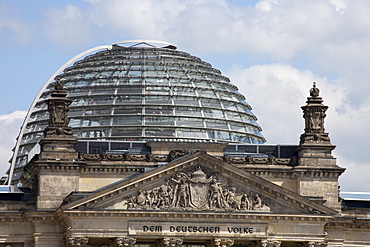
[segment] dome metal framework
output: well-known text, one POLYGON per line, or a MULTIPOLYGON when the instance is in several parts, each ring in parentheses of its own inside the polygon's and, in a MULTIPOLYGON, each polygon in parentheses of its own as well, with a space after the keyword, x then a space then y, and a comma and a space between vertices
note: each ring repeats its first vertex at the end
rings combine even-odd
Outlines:
MULTIPOLYGON (((199 58, 177 50, 175 46, 166 43, 166 47, 156 47, 141 41, 132 46, 123 46, 128 42, 120 42, 106 49, 85 57, 66 69, 58 76, 64 84, 64 88, 67 92, 67 97, 73 101, 70 107, 69 116, 69 126, 73 128, 74 136, 80 140, 121 141, 180 141, 189 142, 194 141, 263 144, 265 140, 261 133, 262 129, 257 123, 257 118, 252 112, 251 106, 245 102, 245 97, 238 92, 238 88, 229 81, 221 72, 199 58)), ((24 125, 24 131, 20 134, 13 159, 14 179, 20 179, 22 169, 37 151, 38 143, 43 136, 43 130, 47 127, 49 115, 46 101, 49 97, 54 84, 49 82, 35 100, 34 107, 31 107, 24 125)))

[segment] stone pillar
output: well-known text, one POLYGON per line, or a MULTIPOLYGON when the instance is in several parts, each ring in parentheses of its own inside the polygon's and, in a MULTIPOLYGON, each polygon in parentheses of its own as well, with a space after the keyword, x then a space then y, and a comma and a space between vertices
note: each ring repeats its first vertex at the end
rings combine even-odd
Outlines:
POLYGON ((261 240, 261 247, 280 247, 281 245, 281 241, 277 240, 261 240))
POLYGON ((118 237, 114 239, 113 247, 132 247, 136 242, 136 238, 128 237, 118 237))
POLYGON ((300 143, 298 149, 298 163, 297 170, 301 169, 301 174, 305 174, 304 176, 300 176, 297 178, 298 188, 297 192, 302 196, 311 197, 315 197, 322 200, 325 204, 324 205, 340 212, 341 208, 341 205, 338 199, 338 178, 344 171, 344 169, 337 166, 336 160, 332 155, 332 151, 336 146, 331 144, 329 134, 325 132, 324 121, 328 107, 323 104, 323 99, 319 95, 320 91, 316 86, 315 81, 310 91, 310 96, 307 98, 306 105, 301 107, 303 111, 303 117, 305 120, 305 127, 304 132, 300 138, 300 143))
POLYGON ((159 246, 162 247, 179 247, 181 246, 183 242, 183 238, 165 238, 161 239, 159 246))
POLYGON ((66 196, 72 191, 77 191, 79 186, 78 179, 78 170, 73 170, 61 169, 56 172, 53 168, 57 167, 68 166, 78 159, 78 154, 73 146, 77 143, 77 139, 73 137, 72 128, 68 127, 68 113, 71 100, 66 98, 67 93, 63 89, 63 85, 58 78, 54 83, 55 89, 52 91, 51 96, 48 100, 48 110, 50 114, 48 127, 44 131, 44 138, 40 140, 41 151, 34 165, 40 167, 40 169, 32 168, 31 172, 33 191, 38 191, 37 196, 37 208, 42 209, 58 208, 66 196))
POLYGON ((234 245, 234 241, 233 239, 225 238, 220 238, 218 239, 214 239, 210 241, 209 240, 206 244, 206 247, 230 247, 234 245))
POLYGON ((67 240, 67 246, 72 247, 83 247, 87 246, 88 240, 89 240, 88 237, 69 237, 67 240))
POLYGON ((326 111, 329 107, 322 104, 323 101, 321 97, 319 97, 319 90, 316 86, 315 81, 310 91, 310 97, 307 97, 307 105, 301 107, 303 111, 303 117, 305 120, 305 128, 303 133, 300 138, 300 145, 298 150, 299 154, 299 165, 308 166, 320 165, 321 166, 336 166, 336 160, 331 156, 331 151, 336 147, 330 143, 329 133, 325 133, 324 120, 326 116, 326 111), (316 158, 314 160, 311 158, 316 158))

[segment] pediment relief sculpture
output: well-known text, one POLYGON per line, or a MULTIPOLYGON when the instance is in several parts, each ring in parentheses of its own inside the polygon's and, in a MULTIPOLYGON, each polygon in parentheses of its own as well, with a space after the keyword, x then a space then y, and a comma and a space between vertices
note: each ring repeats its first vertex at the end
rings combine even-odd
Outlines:
POLYGON ((166 178, 162 184, 147 190, 138 190, 137 194, 125 199, 121 204, 127 209, 168 209, 191 210, 214 210, 255 211, 265 211, 270 212, 271 210, 267 202, 268 199, 264 199, 258 194, 245 188, 233 184, 229 179, 223 177, 218 174, 206 169, 199 166, 186 171, 180 171, 173 175, 166 178))
POLYGON ((130 213, 149 211, 209 211, 226 212, 230 211, 241 212, 285 213, 314 214, 334 214, 338 212, 319 204, 315 203, 304 197, 255 175, 238 168, 202 152, 197 152, 146 172, 119 181, 81 197, 71 196, 68 202, 62 206, 62 210, 118 210, 131 211, 130 213))

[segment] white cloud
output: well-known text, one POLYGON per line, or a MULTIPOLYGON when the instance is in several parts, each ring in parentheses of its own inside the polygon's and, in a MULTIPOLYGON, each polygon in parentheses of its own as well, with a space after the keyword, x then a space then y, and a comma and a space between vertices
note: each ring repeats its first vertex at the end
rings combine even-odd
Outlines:
POLYGON ((247 102, 251 104, 253 111, 259 118, 258 122, 263 129, 263 133, 269 143, 298 144, 300 135, 304 130, 304 122, 300 106, 305 105, 313 81, 316 81, 325 105, 329 106, 325 123, 325 128, 331 138, 332 144, 337 145, 333 155, 338 158, 337 165, 348 169, 341 178, 341 185, 343 190, 350 191, 358 190, 365 191, 370 191, 370 182, 366 177, 370 168, 370 160, 365 150, 369 149, 370 132, 368 128, 370 120, 370 99, 359 107, 353 107, 348 104, 350 93, 347 86, 340 80, 331 81, 321 77, 308 70, 300 70, 288 64, 270 64, 268 65, 257 65, 246 68, 237 65, 227 73, 234 84, 238 85, 240 91, 247 96, 247 102))
POLYGON ((330 0, 330 3, 334 5, 336 9, 336 11, 340 13, 344 13, 346 11, 344 11, 347 7, 347 1, 345 0, 330 0))
POLYGON ((112 42, 134 38, 157 39, 168 41, 185 50, 201 57, 205 54, 212 54, 229 56, 237 54, 235 58, 242 61, 241 54, 251 57, 262 57, 265 64, 256 65, 246 68, 238 66, 222 72, 231 77, 233 83, 238 85, 257 115, 264 134, 270 143, 297 143, 304 127, 300 106, 304 105, 313 81, 317 81, 325 104, 329 106, 326 122, 326 129, 330 134, 333 144, 339 145, 335 152, 341 155, 337 163, 343 167, 348 163, 358 163, 360 168, 370 162, 365 152, 369 147, 370 132, 367 127, 370 120, 370 64, 368 60, 370 52, 370 1, 366 0, 349 1, 345 0, 261 0, 254 6, 236 6, 226 0, 145 0, 138 1, 120 0, 87 0, 83 8, 70 3, 61 8, 54 7, 49 9, 46 15, 45 30, 53 42, 61 47, 77 46, 98 38, 112 42))
POLYGON ((45 13, 47 20, 45 24, 45 30, 46 34, 57 46, 65 48, 81 45, 89 40, 93 37, 90 25, 88 23, 88 13, 80 8, 76 6, 71 4, 67 4, 64 8, 60 9, 55 7, 50 7, 45 13))
POLYGON ((346 192, 352 191, 353 192, 370 192, 370 182, 368 177, 370 173, 370 162, 366 163, 360 163, 349 160, 342 156, 337 156, 337 158, 341 163, 341 167, 346 168, 346 170, 339 178, 339 183, 341 187, 341 191, 346 192))
POLYGON ((1 32, 5 32, 9 31, 12 35, 11 39, 15 42, 18 42, 23 44, 27 43, 31 40, 31 36, 30 25, 22 19, 23 18, 11 14, 12 12, 9 6, 4 3, 0 3, 0 36, 2 36, 2 40, 3 38, 9 36, 5 34, 1 34, 1 32))
POLYGON ((90 0, 87 8, 82 8, 69 4, 61 9, 53 8, 49 10, 47 23, 48 31, 55 42, 76 43, 82 42, 93 36, 98 37, 106 35, 118 37, 117 41, 130 37, 166 40, 188 50, 205 53, 246 51, 257 54, 264 54, 276 60, 288 60, 299 56, 303 53, 316 62, 331 65, 330 61, 339 57, 343 60, 342 68, 352 63, 345 59, 350 52, 343 53, 348 47, 352 50, 361 51, 369 42, 370 17, 368 13, 370 2, 366 0, 351 1, 337 0, 314 1, 308 0, 261 0, 254 6, 239 7, 230 3, 226 0, 194 0, 190 1, 172 0, 159 0, 154 2, 150 0, 132 1, 113 0, 108 2, 101 0, 90 0))
POLYGON ((20 128, 27 112, 25 111, 16 111, 10 114, 0 115, 0 159, 2 163, 0 165, 0 176, 4 176, 9 167, 9 163, 8 162, 12 155, 12 148, 14 147, 17 135, 19 134, 20 128))
POLYGON ((297 144, 300 136, 304 128, 304 121, 302 117, 302 111, 299 107, 305 105, 306 97, 309 96, 308 90, 312 87, 313 81, 317 81, 320 89, 327 83, 325 78, 321 78, 309 71, 301 71, 287 64, 270 64, 268 65, 257 65, 247 68, 243 68, 239 66, 234 66, 234 68, 226 73, 231 79, 232 83, 238 85, 239 89, 247 98, 247 102, 251 104, 253 111, 259 119, 258 122, 263 129, 263 133, 269 143, 282 143, 297 144))

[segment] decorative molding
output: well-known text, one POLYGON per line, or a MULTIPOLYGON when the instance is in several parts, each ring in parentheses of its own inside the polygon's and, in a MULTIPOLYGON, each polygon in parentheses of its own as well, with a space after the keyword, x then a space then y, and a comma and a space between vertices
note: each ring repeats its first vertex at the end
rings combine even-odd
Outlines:
POLYGON ((277 158, 273 156, 269 156, 265 158, 255 157, 250 156, 240 157, 235 157, 224 155, 221 160, 222 160, 231 164, 244 165, 271 165, 288 166, 293 167, 298 165, 298 159, 297 157, 285 158, 277 158))
POLYGON ((128 237, 118 237, 114 239, 113 246, 111 247, 132 247, 136 242, 136 238, 128 237))
POLYGON ((268 168, 259 168, 239 167, 244 170, 260 177, 270 177, 289 178, 293 179, 300 178, 308 178, 306 177, 315 178, 328 178, 337 179, 344 172, 345 168, 327 168, 329 167, 319 168, 314 167, 306 168, 297 168, 294 170, 288 170, 284 169, 280 170, 271 170, 268 168))
POLYGON ((113 210, 108 213, 105 211, 94 211, 86 212, 85 209, 82 211, 63 211, 67 216, 72 217, 78 216, 79 217, 112 217, 116 218, 119 217, 148 218, 146 217, 155 218, 178 218, 180 217, 184 219, 188 218, 191 219, 197 218, 198 219, 218 219, 243 220, 269 221, 276 220, 308 222, 317 222, 321 224, 325 224, 332 220, 334 216, 322 216, 304 215, 264 214, 245 212, 247 213, 239 213, 231 214, 228 212, 216 211, 211 214, 208 212, 183 211, 179 212, 165 211, 151 211, 149 212, 145 210, 141 211, 125 211, 124 213, 120 210, 115 211, 113 210))
POLYGON ((328 245, 328 243, 324 241, 311 241, 307 242, 298 244, 298 247, 327 247, 328 245))
MULTIPOLYGON (((195 150, 173 150, 167 155, 161 155, 149 153, 145 155, 139 155, 131 154, 127 152, 122 154, 106 154, 108 153, 93 154, 79 153, 79 160, 82 161, 130 161, 163 162, 170 162, 177 159, 189 154, 193 154, 199 151, 195 150)), ((232 164, 243 165, 271 165, 290 166, 290 167, 298 165, 298 161, 297 157, 287 158, 275 158, 274 156, 270 156, 266 158, 261 158, 248 156, 242 157, 234 157, 225 155, 225 156, 218 158, 223 161, 232 164)))
POLYGON ((214 239, 213 242, 213 246, 218 247, 230 247, 234 245, 234 239, 227 238, 223 238, 221 239, 214 239))
POLYGON ((76 246, 80 246, 82 247, 87 246, 89 239, 88 237, 69 237, 67 240, 67 246, 75 247, 76 246))
MULTIPOLYGON (((35 174, 35 172, 45 171, 52 172, 66 172, 70 173, 74 172, 78 173, 95 174, 131 174, 129 173, 135 174, 144 172, 145 168, 141 167, 118 167, 114 165, 104 165, 103 167, 98 165, 97 166, 93 165, 86 166, 85 162, 77 165, 69 162, 61 163, 63 162, 58 162, 52 161, 51 164, 44 162, 35 162, 30 165, 26 166, 27 170, 33 170, 35 174), (55 165, 56 162, 59 165, 55 165)), ((148 166, 149 169, 153 166, 148 166)))
POLYGON ((160 243, 160 246, 163 247, 179 247, 181 246, 183 242, 183 238, 163 238, 160 243))
POLYGON ((280 247, 281 245, 281 241, 277 240, 261 240, 261 247, 280 247))

